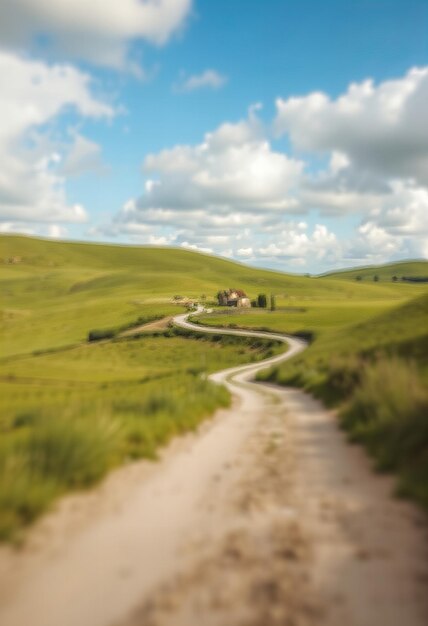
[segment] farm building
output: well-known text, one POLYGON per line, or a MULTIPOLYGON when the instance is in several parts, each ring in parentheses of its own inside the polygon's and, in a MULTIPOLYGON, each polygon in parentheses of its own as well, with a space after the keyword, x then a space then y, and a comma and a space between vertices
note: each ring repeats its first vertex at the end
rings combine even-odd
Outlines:
POLYGON ((219 291, 217 295, 219 305, 224 306, 244 307, 245 308, 251 306, 250 300, 244 291, 239 289, 228 289, 230 290, 219 291))

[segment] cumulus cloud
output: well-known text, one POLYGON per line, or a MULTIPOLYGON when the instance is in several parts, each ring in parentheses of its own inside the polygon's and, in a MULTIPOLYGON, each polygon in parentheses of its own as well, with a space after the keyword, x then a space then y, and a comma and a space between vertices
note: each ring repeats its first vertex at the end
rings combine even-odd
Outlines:
POLYGON ((362 222, 358 228, 356 238, 348 245, 347 256, 352 259, 374 262, 381 262, 398 258, 416 258, 428 256, 428 189, 421 187, 409 185, 402 181, 392 181, 391 193, 375 208, 368 215, 362 222))
POLYGON ((123 67, 126 62, 130 42, 136 39, 141 39, 156 45, 164 45, 177 30, 181 28, 190 12, 193 0, 124 0, 107 2, 106 0, 62 0, 57 2, 49 0, 3 0, 0 4, 0 40, 6 45, 19 48, 32 42, 41 35, 47 37, 49 42, 57 51, 98 64, 115 67, 123 67))
POLYGON ((304 151, 310 161, 312 154, 325 154, 329 160, 327 168, 306 178, 299 195, 302 208, 334 216, 359 215, 361 220, 354 237, 344 245, 343 255, 353 261, 380 261, 407 256, 425 256, 428 249, 428 123, 425 106, 428 99, 428 67, 410 69, 403 77, 376 84, 371 80, 351 84, 347 91, 334 100, 324 93, 312 93, 298 98, 278 99, 276 103, 277 112, 273 127, 278 135, 287 134, 295 149, 304 151))
POLYGON ((378 224, 392 234, 405 237, 413 236, 418 237, 423 236, 428 238, 428 188, 424 187, 406 184, 406 182, 396 180, 391 183, 391 195, 386 200, 381 208, 374 209, 371 213, 372 219, 376 219, 378 224))
POLYGON ((81 205, 69 205, 66 198, 64 177, 59 171, 61 156, 54 141, 50 141, 48 132, 44 128, 61 113, 73 111, 80 116, 94 118, 111 118, 114 114, 112 107, 94 96, 91 91, 91 81, 88 75, 68 65, 51 65, 26 59, 7 52, 0 52, 0 90, 2 94, 0 101, 0 155, 2 166, 0 173, 0 219, 9 222, 22 222, 55 221, 81 222, 86 220, 86 213, 81 205))
POLYGON ((140 198, 131 200, 120 212, 112 226, 119 234, 134 225, 143 225, 149 230, 141 236, 144 242, 150 236, 167 236, 172 245, 192 245, 251 262, 285 268, 289 264, 301 267, 316 266, 318 270, 349 264, 386 261, 406 257, 425 256, 428 250, 428 123, 423 104, 428 100, 428 68, 411 69, 404 77, 375 85, 371 80, 351 85, 347 91, 335 99, 321 93, 314 93, 298 98, 278 99, 276 117, 270 128, 262 124, 257 115, 258 105, 251 107, 248 118, 236 123, 224 123, 196 145, 179 145, 147 156, 142 164, 145 177, 144 193, 140 198), (272 130, 279 135, 286 134, 290 147, 286 152, 274 148, 270 140, 272 130))
POLYGON ((259 248, 256 252, 257 256, 263 258, 289 261, 295 265, 305 265, 309 259, 318 261, 324 263, 334 264, 339 256, 340 250, 340 246, 334 233, 330 232, 326 226, 321 224, 316 224, 312 232, 308 232, 308 224, 301 222, 297 224, 291 222, 284 228, 266 245, 259 248))
POLYGON ((12 139, 32 127, 42 125, 67 107, 74 107, 81 115, 96 118, 113 116, 114 112, 111 106, 94 97, 91 92, 91 77, 87 74, 68 64, 61 64, 49 65, 40 61, 30 60, 12 53, 0 51, 0 89, 2 96, 0 100, 0 139, 5 140, 12 139))
POLYGON ((208 69, 200 74, 191 75, 187 77, 184 73, 178 82, 174 86, 174 90, 178 92, 190 92, 202 89, 210 89, 215 90, 219 89, 225 85, 227 81, 227 77, 214 70, 208 69))
POLYGON ((61 173, 66 176, 78 176, 89 173, 103 173, 106 169, 101 156, 102 151, 101 146, 78 133, 75 133, 73 142, 69 149, 61 166, 61 173))
POLYGON ((50 224, 48 228, 48 236, 52 238, 63 238, 65 237, 67 233, 67 229, 63 226, 61 226, 57 224, 50 224))
POLYGON ((184 246, 206 251, 211 250, 230 256, 233 250, 245 250, 251 247, 245 243, 252 229, 263 230, 279 220, 285 214, 298 212, 299 208, 293 194, 303 175, 303 163, 273 150, 265 135, 264 129, 256 115, 258 106, 251 108, 247 119, 234 123, 225 123, 211 133, 207 133, 201 143, 194 145, 181 145, 146 156, 142 168, 146 177, 143 195, 126 203, 110 228, 119 233, 128 233, 131 224, 143 224, 150 230, 142 234, 140 240, 147 243, 151 235, 168 236, 173 245, 184 246))
POLYGON ((187 242, 188 241, 185 241, 180 244, 181 247, 192 250, 208 254, 212 254, 213 253, 213 249, 208 247, 202 247, 196 244, 187 242))
POLYGON ((224 124, 212 133, 207 133, 202 143, 195 146, 183 145, 149 156, 145 159, 143 168, 150 181, 146 188, 146 193, 139 200, 137 206, 142 215, 146 209, 167 209, 175 211, 204 208, 217 215, 229 215, 232 211, 236 213, 269 210, 292 211, 296 204, 289 195, 302 176, 303 163, 273 150, 262 134, 260 124, 253 115, 247 120, 234 124, 224 124))
POLYGON ((9 234, 13 234, 18 233, 27 235, 54 238, 62 238, 66 237, 68 231, 64 226, 56 224, 45 224, 33 222, 0 222, 0 233, 9 234))
POLYGON ((274 128, 278 134, 288 133, 294 145, 303 151, 340 152, 348 162, 361 171, 375 172, 386 177, 412 178, 423 184, 428 184, 428 118, 426 114, 426 104, 428 100, 428 67, 411 69, 404 77, 394 80, 385 81, 376 86, 372 80, 351 84, 347 91, 334 100, 324 93, 315 92, 303 97, 284 99, 278 98, 276 102, 277 113, 274 128))

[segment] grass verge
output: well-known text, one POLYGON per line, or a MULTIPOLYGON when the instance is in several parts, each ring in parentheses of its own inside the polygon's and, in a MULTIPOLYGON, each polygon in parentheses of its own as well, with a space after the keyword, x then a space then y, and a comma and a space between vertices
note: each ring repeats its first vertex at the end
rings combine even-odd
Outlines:
POLYGON ((352 440, 364 444, 381 471, 392 471, 398 474, 398 493, 413 498, 428 511, 428 335, 426 321, 428 317, 428 293, 364 322, 323 335, 301 355, 290 362, 259 374, 259 379, 286 385, 301 387, 323 400, 326 405, 338 407, 340 421, 352 440))

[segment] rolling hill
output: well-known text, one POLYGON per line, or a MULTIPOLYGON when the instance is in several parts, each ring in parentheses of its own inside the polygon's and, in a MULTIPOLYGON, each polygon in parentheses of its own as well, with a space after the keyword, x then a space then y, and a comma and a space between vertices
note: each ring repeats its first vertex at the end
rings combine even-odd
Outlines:
POLYGON ((141 247, 55 241, 22 236, 4 236, 0 236, 0 281, 2 292, 0 331, 3 337, 0 356, 29 353, 33 351, 58 347, 83 341, 91 329, 124 326, 140 318, 173 313, 178 309, 171 303, 173 295, 182 295, 198 299, 205 295, 208 301, 212 300, 219 289, 232 286, 244 289, 252 299, 260 292, 275 293, 279 306, 296 301, 326 302, 375 301, 398 303, 417 293, 420 285, 338 281, 337 277, 311 278, 252 268, 229 260, 182 249, 141 247))
POLYGON ((411 260, 393 263, 376 266, 377 265, 342 270, 335 272, 330 272, 322 275, 322 278, 332 279, 335 278, 345 280, 357 280, 358 278, 362 281, 372 281, 376 275, 380 281, 392 281, 394 276, 399 280, 406 278, 427 278, 428 282, 428 261, 424 260, 411 260))
MULTIPOLYGON (((265 327, 289 332, 310 331, 316 339, 302 357, 271 375, 279 382, 297 382, 313 391, 329 385, 333 376, 353 375, 355 357, 372 358, 377 351, 412 354, 422 372, 425 367, 425 325, 427 284, 342 279, 352 273, 319 277, 300 276, 253 268, 234 262, 188 250, 64 242, 20 236, 0 236, 0 287, 2 295, 0 314, 0 427, 3 433, 0 443, 0 539, 10 539, 49 506, 52 500, 66 491, 94 483, 112 467, 131 458, 156 455, 156 449, 174 435, 196 427, 199 421, 230 400, 225 390, 198 376, 201 371, 210 371, 261 358, 277 348, 273 345, 227 340, 213 342, 194 335, 186 338, 169 329, 153 335, 122 337, 109 341, 87 343, 89 330, 119 329, 162 316, 169 316, 182 310, 173 300, 176 295, 213 302, 217 291, 231 286, 244 289, 252 299, 260 293, 276 295, 277 311, 253 309, 243 314, 213 316, 210 322, 265 327)), ((418 486, 425 471, 416 473, 418 486)))

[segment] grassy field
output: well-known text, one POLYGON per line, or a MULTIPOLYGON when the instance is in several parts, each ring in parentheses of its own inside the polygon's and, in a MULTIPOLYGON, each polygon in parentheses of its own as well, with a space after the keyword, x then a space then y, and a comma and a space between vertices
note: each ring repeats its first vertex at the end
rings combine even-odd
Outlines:
MULTIPOLYGON (((242 313, 225 314, 217 311, 203 322, 310 334, 315 340, 302 357, 270 373, 272 380, 302 385, 330 401, 349 401, 344 423, 354 432, 358 431, 350 397, 367 382, 355 376, 355 362, 362 359, 374 368, 363 368, 374 381, 379 376, 377 351, 392 352, 400 359, 412 355, 412 377, 426 377, 423 300, 428 286, 387 279, 358 281, 348 276, 304 277, 250 268, 230 261, 184 250, 145 248, 58 242, 16 236, 0 236, 1 336, 0 377, 0 538, 11 538, 49 506, 56 497, 70 489, 85 487, 102 477, 108 469, 128 459, 155 456, 157 448, 175 434, 193 428, 217 407, 229 403, 228 393, 202 378, 199 374, 269 356, 279 348, 268 342, 186 336, 172 331, 91 343, 86 342, 91 330, 115 332, 184 310, 173 301, 176 295, 213 303, 217 290, 232 287, 244 289, 252 299, 260 293, 275 294, 278 310, 274 312, 257 309, 242 313), (336 372, 350 372, 345 385, 336 372)), ((414 393, 418 412, 423 395, 417 382, 414 393)), ((422 277, 428 264, 416 264, 422 277)), ((407 384, 400 360, 400 378, 407 384)))
POLYGON ((321 299, 294 300, 292 306, 282 306, 273 312, 255 308, 242 311, 232 308, 213 312, 202 316, 198 319, 203 324, 213 326, 236 327, 263 330, 269 330, 292 334, 313 334, 317 337, 339 328, 348 326, 369 318, 376 314, 388 310, 398 302, 405 301, 397 291, 392 298, 389 294, 381 300, 381 294, 377 294, 378 298, 370 300, 364 296, 361 300, 344 298, 339 300, 321 299))
POLYGON ((411 296, 410 291, 420 285, 346 281, 328 277, 318 278, 302 277, 255 269, 219 258, 179 249, 163 249, 59 242, 14 236, 0 236, 0 278, 2 293, 0 320, 1 345, 0 358, 18 354, 26 354, 39 350, 73 344, 85 340, 89 330, 124 326, 133 322, 139 317, 162 313, 168 315, 178 310, 171 302, 172 295, 182 295, 199 299, 205 295, 208 301, 212 300, 219 289, 233 287, 244 289, 252 299, 262 292, 276 294, 278 306, 292 306, 314 302, 366 302, 370 304, 376 300, 401 301, 411 296), (18 263, 6 263, 10 259, 16 259, 18 263))
POLYGON ((143 457, 153 458, 158 447, 175 435, 194 428, 217 407, 227 405, 230 397, 224 389, 208 381, 199 374, 259 359, 275 353, 280 348, 269 341, 187 337, 174 330, 155 335, 144 335, 105 342, 86 344, 56 352, 10 359, 0 365, 0 426, 2 433, 0 444, 0 539, 16 538, 21 528, 30 522, 49 506, 53 499, 69 489, 85 487, 102 477, 108 469, 128 460, 143 457))
POLYGON ((228 404, 230 398, 225 390, 208 382, 201 374, 266 357, 280 349, 270 342, 214 337, 207 339, 168 329, 159 333, 87 343, 90 330, 119 330, 154 319, 179 313, 185 309, 172 301, 175 294, 199 298, 205 291, 210 298, 223 283, 221 277, 242 271, 250 276, 252 271, 225 261, 189 252, 65 243, 6 236, 0 238, 0 277, 2 297, 0 317, 1 346, 0 371, 0 539, 19 537, 21 529, 48 507, 55 498, 70 489, 82 488, 101 478, 108 469, 130 459, 155 456, 157 448, 176 434, 193 428, 218 407, 228 404))

